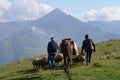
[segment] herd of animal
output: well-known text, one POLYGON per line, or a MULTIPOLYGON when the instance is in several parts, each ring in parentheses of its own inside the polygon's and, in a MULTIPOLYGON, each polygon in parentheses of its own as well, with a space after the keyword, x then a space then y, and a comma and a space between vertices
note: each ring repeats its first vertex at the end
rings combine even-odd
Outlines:
MULTIPOLYGON (((55 63, 63 62, 64 66, 64 70, 65 72, 69 72, 69 69, 70 65, 80 63, 80 65, 83 65, 83 63, 85 60, 85 54, 83 53, 77 54, 78 52, 75 47, 75 42, 70 39, 72 38, 67 38, 63 39, 61 43, 59 49, 60 47, 60 52, 62 53, 57 53, 55 59, 55 63)), ((32 62, 33 66, 34 69, 43 68, 47 67, 48 65, 48 56, 45 56, 40 58, 38 57, 34 58, 32 62)))
MULTIPOLYGON (((32 61, 33 69, 46 68, 48 67, 48 56, 44 56, 42 57, 35 57, 32 61)), ((83 65, 83 63, 85 60, 85 54, 78 54, 80 55, 76 55, 72 57, 72 64, 76 64, 80 63, 80 65, 83 65)), ((62 53, 57 53, 55 59, 56 66, 58 62, 59 64, 61 62, 62 64, 63 60, 63 56, 64 57, 62 53)))

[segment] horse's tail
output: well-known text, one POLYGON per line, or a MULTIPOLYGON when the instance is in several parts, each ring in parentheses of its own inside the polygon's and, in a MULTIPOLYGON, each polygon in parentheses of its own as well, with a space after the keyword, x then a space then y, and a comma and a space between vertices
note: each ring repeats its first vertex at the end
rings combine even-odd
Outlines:
POLYGON ((68 58, 68 64, 71 64, 72 62, 72 56, 71 55, 69 46, 67 46, 67 50, 68 58))

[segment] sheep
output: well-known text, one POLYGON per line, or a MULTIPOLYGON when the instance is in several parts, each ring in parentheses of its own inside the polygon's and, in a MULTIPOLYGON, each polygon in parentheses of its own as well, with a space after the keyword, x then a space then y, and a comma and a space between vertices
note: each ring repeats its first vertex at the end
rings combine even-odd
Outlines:
POLYGON ((55 58, 55 62, 58 63, 62 61, 63 59, 63 54, 59 54, 61 53, 57 54, 55 58))
POLYGON ((38 57, 34 58, 32 62, 33 66, 33 69, 36 69, 44 67, 47 65, 48 65, 48 58, 49 57, 45 56, 41 58, 38 57))
POLYGON ((41 67, 45 68, 46 65, 47 67, 48 63, 48 58, 49 57, 45 56, 43 58, 39 60, 39 69, 40 67, 43 68, 41 67))
POLYGON ((38 69, 39 65, 40 58, 39 57, 35 57, 32 62, 33 66, 33 69, 38 69))
POLYGON ((83 65, 83 63, 85 60, 85 55, 86 54, 82 53, 78 55, 74 57, 73 57, 72 61, 76 64, 76 63, 80 62, 80 65, 83 65))

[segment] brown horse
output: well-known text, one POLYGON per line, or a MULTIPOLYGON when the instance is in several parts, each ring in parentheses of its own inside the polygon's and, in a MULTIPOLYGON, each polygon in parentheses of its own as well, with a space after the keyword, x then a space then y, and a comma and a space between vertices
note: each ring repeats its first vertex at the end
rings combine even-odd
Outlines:
POLYGON ((64 68, 65 72, 69 72, 69 68, 72 61, 72 56, 74 52, 73 53, 74 49, 73 51, 74 47, 74 42, 70 40, 72 39, 68 38, 67 39, 63 39, 61 45, 60 43, 60 48, 62 53, 64 57, 64 68))

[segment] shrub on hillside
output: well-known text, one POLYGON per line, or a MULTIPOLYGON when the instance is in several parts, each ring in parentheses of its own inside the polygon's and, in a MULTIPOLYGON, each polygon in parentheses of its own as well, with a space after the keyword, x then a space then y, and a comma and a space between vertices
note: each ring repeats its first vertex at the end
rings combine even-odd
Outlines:
POLYGON ((98 63, 94 63, 93 66, 96 67, 102 67, 102 64, 98 63))
POLYGON ((103 54, 111 54, 111 52, 106 52, 103 54))
POLYGON ((108 44, 105 46, 112 46, 114 44, 108 44))
POLYGON ((115 59, 120 59, 120 56, 116 56, 116 57, 113 58, 115 59))

